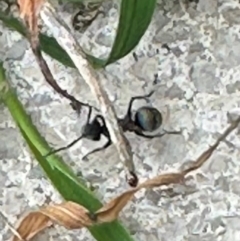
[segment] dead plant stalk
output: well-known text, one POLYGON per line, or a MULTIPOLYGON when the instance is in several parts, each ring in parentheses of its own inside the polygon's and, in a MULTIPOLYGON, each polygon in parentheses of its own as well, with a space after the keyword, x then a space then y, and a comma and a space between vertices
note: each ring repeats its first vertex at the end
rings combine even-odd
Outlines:
POLYGON ((66 25, 49 2, 45 2, 40 12, 40 15, 46 26, 51 30, 53 35, 61 46, 68 54, 74 63, 79 72, 83 78, 90 88, 92 93, 95 97, 99 104, 102 114, 106 120, 106 124, 111 136, 113 143, 117 149, 119 156, 120 160, 124 165, 126 172, 128 180, 132 178, 132 173, 135 173, 135 169, 132 158, 132 152, 128 140, 124 137, 122 129, 118 126, 117 116, 113 107, 105 91, 97 77, 96 71, 93 68, 88 62, 86 56, 81 47, 76 40, 66 25))

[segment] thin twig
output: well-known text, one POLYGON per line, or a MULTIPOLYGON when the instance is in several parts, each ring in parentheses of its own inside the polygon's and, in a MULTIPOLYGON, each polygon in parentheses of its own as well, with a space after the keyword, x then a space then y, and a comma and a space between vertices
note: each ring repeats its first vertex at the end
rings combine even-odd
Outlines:
POLYGON ((64 22, 61 17, 59 17, 54 8, 49 4, 51 3, 46 2, 41 10, 40 15, 42 19, 45 24, 52 32, 55 38, 62 47, 68 54, 74 63, 79 72, 90 88, 97 101, 98 101, 101 109, 102 114, 106 120, 106 124, 110 134, 113 143, 116 147, 119 155, 120 160, 124 165, 127 174, 127 178, 130 182, 134 181, 136 182, 135 168, 134 167, 131 148, 129 143, 123 134, 122 128, 118 126, 117 116, 113 107, 105 91, 97 78, 97 74, 93 68, 88 62, 85 54, 75 38, 71 34, 69 29, 64 22))
POLYGON ((41 49, 40 48, 39 39, 37 38, 30 37, 30 44, 33 52, 37 61, 38 65, 39 65, 44 76, 49 85, 53 87, 53 89, 64 97, 71 101, 71 106, 76 110, 78 114, 81 112, 81 107, 84 106, 91 108, 91 105, 88 104, 83 102, 78 101, 74 96, 70 95, 67 91, 62 89, 55 80, 45 60, 42 55, 41 49))
POLYGON ((235 129, 236 129, 239 124, 240 120, 240 118, 239 116, 236 120, 232 120, 231 123, 231 124, 224 132, 216 141, 214 144, 215 145, 210 146, 209 149, 202 153, 196 161, 192 163, 192 165, 182 172, 184 176, 188 174, 188 173, 193 171, 199 168, 210 158, 213 153, 217 148, 222 141, 224 141, 227 136, 235 129))
POLYGON ((32 50, 34 54, 38 64, 45 79, 52 88, 61 95, 71 101, 71 103, 70 103, 74 110, 75 110, 80 114, 82 106, 86 106, 90 108, 92 107, 88 104, 78 101, 74 96, 70 95, 67 91, 62 89, 54 78, 47 64, 47 63, 43 57, 40 46, 39 33, 38 18, 39 12, 44 1, 42 0, 18 0, 20 15, 22 19, 23 19, 28 31, 28 37, 30 44, 32 50))
MULTIPOLYGON (((209 148, 194 161, 192 162, 192 166, 182 171, 161 174, 140 184, 136 187, 128 190, 115 197, 104 205, 94 213, 88 210, 84 207, 76 203, 69 201, 58 204, 45 207, 37 211, 31 212, 23 218, 18 226, 17 230, 24 238, 28 240, 38 233, 46 228, 56 224, 59 224, 68 229, 73 229, 93 226, 102 223, 108 223, 117 219, 121 211, 140 189, 145 188, 153 188, 163 186, 163 185, 178 184, 184 183, 186 175, 202 166, 210 157, 213 152, 222 141, 239 125, 240 117, 231 121, 231 125, 223 132, 215 142, 215 144, 209 148)), ((15 236, 11 241, 18 241, 15 236)))

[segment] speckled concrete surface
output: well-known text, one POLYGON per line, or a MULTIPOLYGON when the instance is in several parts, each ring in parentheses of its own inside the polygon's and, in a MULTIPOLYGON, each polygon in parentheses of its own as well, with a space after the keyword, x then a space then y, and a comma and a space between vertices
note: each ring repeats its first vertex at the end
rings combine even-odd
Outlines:
MULTIPOLYGON (((237 1, 225 0, 199 0, 198 4, 192 1, 187 6, 177 1, 160 1, 152 22, 147 32, 136 49, 140 61, 136 62, 131 54, 118 62, 107 67, 105 73, 107 80, 104 84, 119 115, 124 115, 130 96, 143 94, 155 87, 156 91, 151 98, 151 104, 161 110, 166 118, 167 109, 170 109, 170 118, 163 123, 166 129, 183 129, 182 136, 166 136, 160 139, 144 140, 131 134, 126 134, 132 144, 133 151, 138 154, 134 157, 140 181, 165 171, 176 170, 184 163, 195 158, 211 144, 227 124, 227 112, 239 114, 240 96, 240 40, 240 5, 237 1), (170 53, 160 46, 166 42, 172 50, 170 53), (159 75, 158 81, 154 81, 155 72, 159 75)), ((120 219, 129 229, 136 240, 141 240, 208 241, 240 241, 240 235, 240 167, 240 138, 234 132, 218 149, 206 165, 191 175, 192 179, 187 189, 177 186, 175 190, 179 195, 171 198, 167 196, 162 197, 158 189, 138 192, 136 197, 121 213, 120 219)), ((66 144, 80 134, 86 111, 79 120, 69 107, 68 103, 53 92, 45 82, 26 41, 18 34, 7 29, 0 25, 0 58, 4 60, 12 83, 38 128, 51 144, 56 147, 66 144)), ((29 152, 7 110, 0 105, 0 210, 13 224, 22 213, 50 202, 58 202, 62 199, 51 186, 29 152)), ((96 193, 101 200, 107 201, 127 188, 124 178, 124 173, 113 146, 100 154, 96 154, 87 162, 81 162, 81 156, 96 146, 102 144, 104 140, 100 143, 93 143, 89 141, 80 142, 75 146, 62 154, 77 173, 81 170, 84 176, 96 189, 96 193)), ((106 4, 106 17, 99 17, 87 30, 83 35, 76 34, 83 47, 100 57, 104 57, 108 55, 117 25, 118 12, 114 6, 106 4)), ((79 98, 94 103, 94 99, 84 81, 80 84, 78 73, 74 70, 66 68, 45 56, 56 78, 61 85, 79 98)), ((39 236, 38 240, 79 240, 89 241, 93 239, 87 230, 67 231, 63 228, 58 227, 39 236)), ((11 235, 4 221, 0 218, 0 240, 7 240, 11 235)), ((67 22, 71 18, 67 11, 63 15, 67 22)), ((140 106, 145 102, 138 101, 134 108, 140 106)))

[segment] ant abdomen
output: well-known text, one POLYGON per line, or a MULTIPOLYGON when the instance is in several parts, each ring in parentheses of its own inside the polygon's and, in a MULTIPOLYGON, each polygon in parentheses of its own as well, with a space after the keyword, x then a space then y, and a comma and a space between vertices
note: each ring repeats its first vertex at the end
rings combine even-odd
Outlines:
POLYGON ((155 108, 153 107, 142 107, 138 109, 135 116, 135 124, 141 128, 144 131, 152 132, 156 130, 161 126, 162 122, 162 117, 161 113, 155 108))

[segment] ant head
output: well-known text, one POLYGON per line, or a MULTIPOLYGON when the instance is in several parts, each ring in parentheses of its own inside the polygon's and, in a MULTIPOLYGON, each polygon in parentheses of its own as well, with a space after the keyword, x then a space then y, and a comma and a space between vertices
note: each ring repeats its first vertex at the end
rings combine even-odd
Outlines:
POLYGON ((81 106, 82 108, 81 104, 76 101, 72 101, 70 104, 70 105, 74 111, 76 111, 78 115, 81 113, 81 106))
POLYGON ((162 116, 161 114, 156 108, 152 107, 142 107, 138 109, 135 116, 135 124, 139 127, 144 131, 148 131, 151 132, 156 130, 161 126, 162 122, 162 116))

